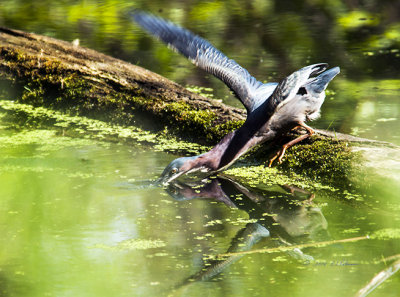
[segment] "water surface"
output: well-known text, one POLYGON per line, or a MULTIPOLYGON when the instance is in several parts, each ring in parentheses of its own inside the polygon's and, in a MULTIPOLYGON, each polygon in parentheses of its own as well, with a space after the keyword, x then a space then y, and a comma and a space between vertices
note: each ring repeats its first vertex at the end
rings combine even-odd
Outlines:
MULTIPOLYGON (((385 268, 384 258, 398 254, 400 243, 398 239, 370 240, 305 249, 300 251, 230 257, 219 265, 204 259, 223 253, 363 236, 377 230, 399 228, 399 203, 396 195, 369 195, 366 203, 336 199, 339 193, 323 190, 312 192, 283 185, 259 185, 259 189, 247 188, 236 181, 224 178, 201 183, 191 180, 192 185, 182 182, 165 189, 153 186, 149 183, 174 156, 136 146, 104 142, 85 138, 69 138, 56 129, 16 129, 3 117, 0 152, 1 238, 0 261, 1 288, 3 296, 59 296, 68 295, 91 296, 144 296, 176 294, 186 296, 235 296, 254 295, 329 296, 350 295, 362 287, 379 271, 385 268)), ((399 288, 398 276, 377 290, 376 296, 396 296, 399 288)))

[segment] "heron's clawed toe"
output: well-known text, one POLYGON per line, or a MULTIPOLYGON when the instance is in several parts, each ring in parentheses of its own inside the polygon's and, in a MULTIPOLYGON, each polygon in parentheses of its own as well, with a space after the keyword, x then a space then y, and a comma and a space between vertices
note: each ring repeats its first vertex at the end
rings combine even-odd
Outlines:
POLYGON ((285 150, 282 150, 278 158, 278 163, 281 164, 282 163, 282 159, 285 154, 285 150))
POLYGON ((274 157, 270 159, 268 163, 268 167, 271 168, 274 160, 277 158, 275 157, 274 157))
POLYGON ((268 164, 269 165, 267 166, 271 168, 273 163, 276 159, 278 159, 278 163, 280 164, 282 163, 282 159, 285 153, 286 148, 284 147, 283 147, 269 160, 268 164))

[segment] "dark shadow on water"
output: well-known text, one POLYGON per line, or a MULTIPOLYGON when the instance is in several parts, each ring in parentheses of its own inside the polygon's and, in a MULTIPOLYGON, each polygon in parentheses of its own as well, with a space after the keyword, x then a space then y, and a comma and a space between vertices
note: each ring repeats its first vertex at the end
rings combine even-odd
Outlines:
MULTIPOLYGON (((261 240, 265 240, 265 247, 274 247, 285 246, 312 241, 327 240, 329 236, 327 229, 327 222, 320 208, 313 206, 312 202, 314 195, 302 189, 288 185, 271 187, 270 190, 259 190, 249 189, 228 177, 219 176, 211 178, 207 178, 197 182, 186 183, 175 181, 166 188, 166 192, 174 199, 178 201, 184 201, 194 199, 206 199, 222 203, 231 208, 238 208, 248 213, 250 219, 254 221, 238 231, 227 250, 227 253, 246 251, 251 250, 254 245, 261 240)), ((174 291, 194 282, 210 280, 243 256, 238 254, 219 260, 207 260, 200 271, 185 280, 174 288, 174 291)), ((300 249, 285 252, 289 257, 301 261, 307 261, 314 260, 312 256, 304 254, 300 249)))

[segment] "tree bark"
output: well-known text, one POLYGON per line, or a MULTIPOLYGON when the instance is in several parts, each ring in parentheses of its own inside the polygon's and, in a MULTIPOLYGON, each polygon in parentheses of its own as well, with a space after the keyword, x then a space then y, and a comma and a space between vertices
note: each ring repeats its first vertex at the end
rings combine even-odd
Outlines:
POLYGON ((143 68, 71 43, 40 35, 0 27, 0 76, 5 80, 13 80, 13 90, 18 90, 15 95, 23 102, 35 105, 43 105, 75 111, 81 114, 114 121, 128 125, 133 123, 150 127, 161 128, 156 123, 175 125, 181 134, 200 136, 200 142, 211 144, 221 137, 229 130, 236 128, 245 117, 245 111, 241 109, 230 107, 217 101, 191 92, 179 85, 157 74, 143 68), (136 118, 143 119, 144 124, 136 118))

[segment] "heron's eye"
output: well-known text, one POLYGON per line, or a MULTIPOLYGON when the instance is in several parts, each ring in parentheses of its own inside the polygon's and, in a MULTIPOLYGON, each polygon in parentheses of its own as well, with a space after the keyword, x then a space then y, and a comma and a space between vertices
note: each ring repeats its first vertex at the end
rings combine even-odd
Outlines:
POLYGON ((307 94, 307 92, 305 88, 304 87, 300 87, 297 94, 299 95, 303 95, 307 94))
POLYGON ((178 172, 178 169, 177 168, 173 168, 171 171, 171 174, 174 174, 178 172))

